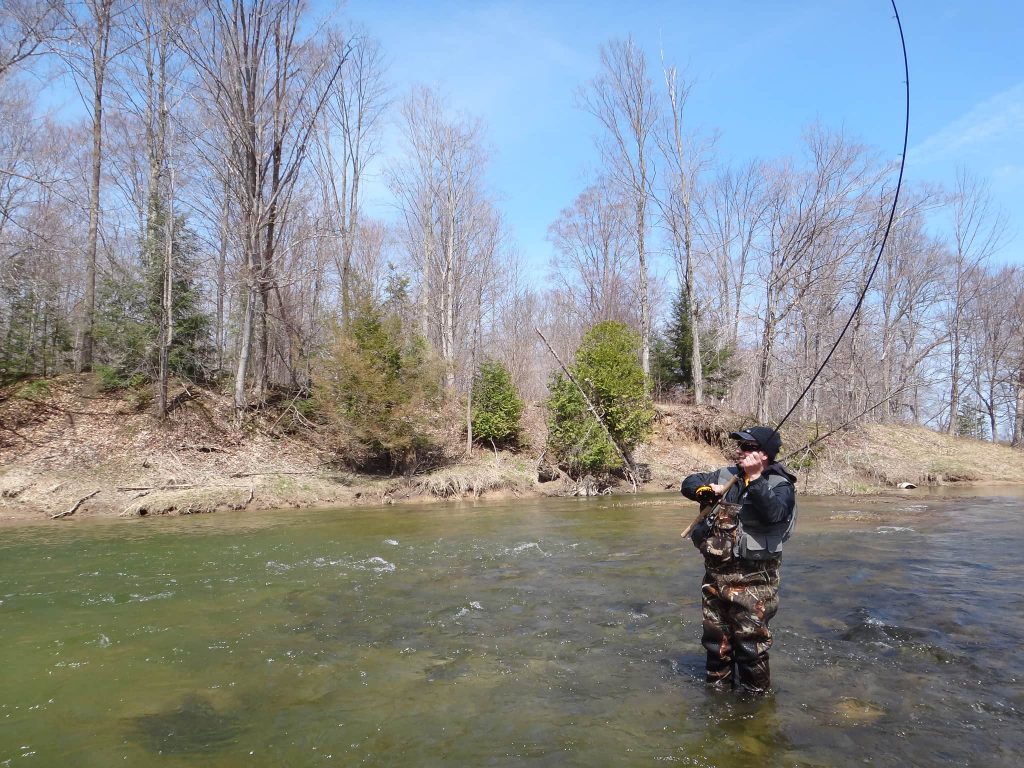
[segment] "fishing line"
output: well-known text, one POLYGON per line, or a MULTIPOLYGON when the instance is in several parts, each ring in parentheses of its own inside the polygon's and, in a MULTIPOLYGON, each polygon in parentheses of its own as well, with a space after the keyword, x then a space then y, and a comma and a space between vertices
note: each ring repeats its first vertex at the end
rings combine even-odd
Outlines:
POLYGON ((851 314, 835 342, 822 363, 787 413, 774 429, 772 433, 777 433, 796 409, 827 365, 848 330, 861 307, 881 260, 895 217, 904 173, 908 144, 909 130, 910 93, 908 60, 904 35, 895 0, 890 0, 899 32, 903 57, 905 77, 905 121, 903 147, 897 184, 890 214, 880 247, 871 270, 851 314))

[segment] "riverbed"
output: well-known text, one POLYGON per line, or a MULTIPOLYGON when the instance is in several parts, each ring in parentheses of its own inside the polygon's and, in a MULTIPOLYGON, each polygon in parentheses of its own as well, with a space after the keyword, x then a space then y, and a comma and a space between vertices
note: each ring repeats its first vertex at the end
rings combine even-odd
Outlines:
POLYGON ((675 495, 259 513, 6 527, 0 531, 0 766, 624 766, 664 763, 697 766, 1017 766, 1024 749, 1024 599, 1021 592, 1024 499, 1019 490, 976 491, 973 496, 944 498, 921 492, 878 498, 802 498, 798 533, 786 546, 772 660, 774 695, 762 699, 705 690, 700 645, 700 555, 678 535, 696 509, 675 495))

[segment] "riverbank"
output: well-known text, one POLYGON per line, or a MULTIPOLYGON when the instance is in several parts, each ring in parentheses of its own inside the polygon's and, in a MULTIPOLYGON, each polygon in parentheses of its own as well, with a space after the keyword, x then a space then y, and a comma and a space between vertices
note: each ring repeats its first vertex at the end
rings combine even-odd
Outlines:
MULTIPOLYGON (((176 407, 164 423, 155 418, 144 391, 100 392, 90 375, 68 376, 13 387, 0 393, 0 521, 191 514, 233 509, 278 509, 419 502, 454 498, 564 496, 574 490, 564 477, 543 482, 538 478, 544 437, 543 413, 536 407, 525 418, 531 447, 516 453, 477 449, 472 457, 459 457, 441 468, 403 478, 362 475, 339 467, 312 426, 294 427, 289 403, 271 404, 240 431, 231 425, 231 399, 223 393, 195 389, 174 391, 176 407)), ((902 484, 1024 482, 1024 452, 979 441, 951 438, 922 428, 897 425, 866 425, 833 437, 794 457, 802 492, 820 494, 873 493, 902 484)), ((713 409, 659 405, 654 436, 636 455, 649 468, 650 478, 640 490, 661 491, 676 488, 680 476, 726 463, 727 433, 745 422, 742 417, 713 409)), ((802 427, 783 429, 784 452, 800 447, 811 439, 802 427)))

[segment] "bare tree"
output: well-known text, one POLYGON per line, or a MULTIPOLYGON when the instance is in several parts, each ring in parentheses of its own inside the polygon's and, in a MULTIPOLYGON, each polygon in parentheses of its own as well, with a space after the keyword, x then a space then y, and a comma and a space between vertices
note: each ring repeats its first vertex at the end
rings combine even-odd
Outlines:
POLYGON ((470 119, 448 119, 439 95, 428 89, 416 88, 402 105, 404 156, 389 172, 389 183, 397 198, 402 218, 402 237, 416 273, 422 332, 438 351, 445 366, 447 387, 454 391, 462 363, 472 342, 479 288, 495 279, 493 264, 499 253, 501 221, 485 192, 483 178, 486 161, 481 123, 470 119))
POLYGON ((1011 390, 1013 394, 1012 433, 1011 443, 1016 448, 1024 447, 1024 329, 1024 284, 1018 281, 1013 302, 1012 310, 1009 321, 1016 330, 1017 346, 1011 377, 1011 390))
MULTIPOLYGON (((877 400, 892 392, 901 392, 900 396, 889 399, 880 413, 884 421, 903 415, 906 409, 916 421, 920 416, 920 409, 914 398, 922 383, 920 368, 925 361, 945 340, 945 336, 935 330, 934 314, 940 300, 946 260, 942 245, 925 231, 924 211, 932 204, 932 194, 926 193, 922 195, 907 195, 908 203, 902 207, 890 236, 889 244, 883 253, 873 287, 879 326, 877 363, 880 391, 871 393, 871 399, 877 400)), ((865 370, 876 366, 862 365, 865 370)))
POLYGON ((649 208, 654 172, 651 153, 658 117, 653 87, 647 72, 646 57, 630 37, 625 40, 614 40, 600 48, 601 72, 578 94, 581 105, 599 121, 605 132, 599 143, 609 176, 631 203, 633 235, 637 260, 637 292, 640 306, 641 362, 645 376, 650 375, 650 350, 652 323, 649 278, 647 238, 649 223, 649 208))
POLYGON ((635 284, 631 280, 633 253, 629 204, 613 192, 609 184, 599 181, 578 196, 571 207, 564 210, 548 230, 548 237, 555 249, 550 271, 552 288, 564 294, 566 308, 577 326, 576 341, 593 325, 604 320, 618 320, 635 325, 639 319, 636 312, 638 301, 635 284))
MULTIPOLYGON (((816 129, 806 135, 813 166, 807 173, 797 173, 788 166, 780 166, 774 173, 767 211, 767 230, 764 255, 759 266, 759 277, 764 286, 755 408, 759 421, 769 419, 769 389, 772 383, 778 333, 792 312, 801 306, 809 291, 823 289, 832 293, 830 301, 838 308, 839 298, 836 288, 824 276, 864 245, 864 227, 858 224, 858 216, 863 213, 862 196, 877 179, 878 170, 873 168, 863 148, 839 136, 816 129)), ((815 351, 807 360, 816 366, 819 354, 815 351)))
POLYGON ((653 195, 659 209, 663 225, 668 233, 678 281, 684 300, 684 310, 690 331, 691 358, 690 363, 694 402, 701 405, 704 399, 704 382, 701 343, 703 296, 698 296, 695 287, 695 269, 694 246, 696 235, 696 211, 699 206, 697 198, 702 149, 695 146, 695 139, 684 132, 685 110, 690 88, 689 84, 680 82, 676 67, 662 64, 670 118, 664 131, 655 134, 665 170, 660 194, 653 195))
POLYGON ((328 39, 327 48, 331 56, 340 57, 344 62, 334 88, 329 91, 320 120, 322 126, 317 136, 316 150, 317 167, 328 233, 335 242, 335 262, 338 274, 342 318, 347 322, 352 304, 352 279, 353 259, 359 238, 362 183, 368 166, 378 153, 382 118, 389 104, 384 78, 383 54, 378 41, 360 33, 347 41, 335 35, 328 39))
POLYGON ((700 236, 702 251, 710 256, 700 276, 718 289, 709 294, 708 307, 719 327, 726 329, 725 341, 736 349, 744 301, 758 249, 765 231, 767 206, 769 201, 767 193, 767 168, 760 162, 753 162, 736 171, 728 169, 721 172, 708 187, 701 207, 700 236))
POLYGON ((104 118, 104 94, 109 64, 119 52, 114 41, 115 29, 125 11, 125 0, 85 0, 63 8, 63 20, 70 31, 59 52, 73 75, 91 119, 92 129, 92 154, 88 212, 89 223, 85 253, 86 267, 85 286, 76 364, 77 371, 91 370, 93 361, 93 330, 96 301, 96 276, 100 218, 100 200, 102 176, 104 118))
POLYGON ((1021 349, 1022 327, 1014 323, 1015 306, 1024 286, 1024 273, 1017 267, 1006 267, 997 271, 983 270, 977 280, 979 294, 984 299, 973 303, 966 324, 971 330, 967 347, 967 360, 973 394, 981 406, 988 423, 990 439, 996 443, 999 438, 999 422, 1004 408, 1015 401, 1013 382, 1021 349))
POLYGON ((31 57, 45 53, 49 44, 56 37, 64 9, 62 0, 5 0, 0 5, 0 83, 18 65, 31 57))
POLYGON ((302 22, 306 4, 292 0, 202 0, 203 11, 182 43, 198 73, 205 107, 217 127, 220 140, 210 146, 210 160, 224 168, 227 185, 238 212, 245 271, 245 301, 234 390, 236 421, 241 422, 248 404, 247 381, 255 345, 255 398, 262 402, 269 379, 269 314, 271 301, 277 298, 279 314, 284 314, 275 270, 290 206, 315 123, 344 61, 344 56, 320 56, 302 22))
POLYGON ((971 305, 978 297, 977 282, 980 269, 1001 246, 1006 232, 1005 216, 995 210, 987 188, 962 170, 958 172, 953 201, 954 268, 949 288, 947 323, 949 342, 949 417, 945 427, 949 434, 956 434, 963 383, 963 364, 965 333, 964 324, 971 305))

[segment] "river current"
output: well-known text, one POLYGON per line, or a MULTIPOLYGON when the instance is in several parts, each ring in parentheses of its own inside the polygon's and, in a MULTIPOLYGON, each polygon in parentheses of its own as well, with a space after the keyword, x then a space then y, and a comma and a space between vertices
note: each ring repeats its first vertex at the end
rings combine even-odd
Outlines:
POLYGON ((678 534, 697 510, 675 495, 217 515, 203 517, 0 527, 0 766, 565 766, 916 766, 1019 766, 1024 749, 1024 565, 1024 498, 979 495, 949 499, 915 493, 871 499, 801 497, 801 519, 783 560, 781 609, 773 622, 773 697, 754 699, 704 689, 700 633, 700 554, 678 534))

